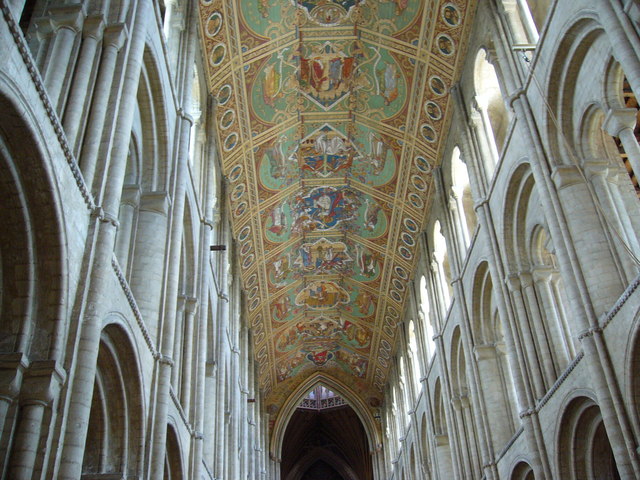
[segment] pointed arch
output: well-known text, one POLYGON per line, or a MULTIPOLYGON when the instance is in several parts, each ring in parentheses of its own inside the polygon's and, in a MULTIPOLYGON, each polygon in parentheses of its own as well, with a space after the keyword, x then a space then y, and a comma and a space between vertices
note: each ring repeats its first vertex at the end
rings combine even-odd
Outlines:
POLYGON ((275 421, 270 443, 270 453, 273 459, 280 459, 282 452, 282 444, 287 425, 293 414, 305 395, 314 387, 321 384, 343 397, 353 409, 363 425, 369 445, 370 451, 375 451, 382 443, 378 426, 369 407, 362 401, 357 393, 332 377, 317 371, 298 386, 285 401, 275 421))

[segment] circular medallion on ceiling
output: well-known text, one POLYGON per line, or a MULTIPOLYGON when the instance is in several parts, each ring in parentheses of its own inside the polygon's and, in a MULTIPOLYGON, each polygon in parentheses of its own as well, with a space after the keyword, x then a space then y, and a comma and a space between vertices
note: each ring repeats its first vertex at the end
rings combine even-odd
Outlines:
POLYGON ((441 78, 437 76, 432 76, 429 80, 429 85, 431 90, 434 94, 438 96, 442 96, 446 94, 446 88, 445 84, 441 78))
POLYGON ((390 297, 399 304, 402 303, 402 296, 395 290, 391 290, 390 293, 390 297))
POLYGON ((243 182, 242 184, 238 184, 232 191, 231 195, 231 199, 234 201, 238 201, 243 196, 246 191, 246 186, 243 182))
POLYGON ((236 207, 234 211, 235 216, 238 217, 242 216, 247 210, 248 206, 249 205, 245 202, 240 202, 236 207))
POLYGON ((227 136, 224 141, 223 146, 223 147, 226 153, 234 149, 237 144, 238 138, 238 134, 235 132, 233 132, 227 136))
POLYGON ((251 232, 251 228, 248 224, 247 226, 243 227, 238 235, 238 239, 240 242, 244 242, 249 236, 251 232))
POLYGON ((249 291, 248 296, 247 294, 249 300, 251 300, 257 295, 258 291, 258 286, 255 286, 249 291))
POLYGON ((395 289, 401 292, 402 292, 405 290, 405 286, 403 282, 400 280, 396 278, 394 278, 393 280, 392 278, 392 283, 395 289))
POLYGON ((460 14, 456 6, 452 3, 446 3, 442 9, 442 17, 445 23, 452 27, 457 27, 460 23, 460 14))
POLYGON ((430 163, 425 158, 421 156, 417 156, 414 160, 414 163, 418 169, 419 170, 423 173, 428 174, 431 172, 432 168, 430 163))
POLYGON ((442 55, 446 56, 450 56, 454 54, 455 50, 455 45, 452 39, 449 35, 441 34, 437 37, 436 42, 438 50, 442 55))
POLYGON ((257 281, 257 274, 254 273, 248 278, 245 284, 246 288, 251 288, 256 285, 257 281))
POLYGON ((252 246, 251 242, 248 242, 243 244, 240 250, 241 255, 244 256, 248 254, 251 250, 252 248, 252 246))
POLYGON ((235 120, 235 111, 231 109, 229 109, 225 111, 220 120, 220 128, 223 130, 230 128, 233 124, 235 120))
POLYGON ((415 208, 420 210, 424 207, 424 203, 421 197, 412 191, 408 196, 408 199, 411 205, 415 208))
POLYGON ((405 227, 412 233, 416 233, 419 229, 418 225, 413 219, 409 218, 405 218, 403 222, 405 227))
POLYGON ((412 254, 410 250, 406 247, 404 246, 400 246, 398 250, 398 251, 402 257, 403 258, 406 260, 411 260, 412 258, 412 254))
POLYGON ((229 181, 232 183, 236 182, 240 177, 243 171, 243 166, 240 164, 236 164, 231 170, 228 177, 229 181))
POLYGON ((426 101, 424 108, 425 112, 432 120, 437 121, 442 118, 442 111, 439 105, 432 101, 426 101))
POLYGON ((251 311, 255 310, 258 306, 260 302, 260 298, 259 297, 255 297, 251 302, 249 306, 249 310, 251 311))
POLYGON ((262 313, 258 313, 254 318, 252 322, 252 327, 256 327, 258 325, 262 325, 263 315, 262 313))
POLYGON ((427 190, 428 186, 426 182, 421 176, 417 175, 413 175, 411 178, 412 185, 419 191, 421 192, 425 192, 427 190))
POLYGON ((255 257, 256 256, 252 253, 245 257, 245 258, 242 263, 242 268, 244 269, 248 269, 253 264, 255 257))
POLYGON ((429 143, 433 143, 437 140, 437 136, 435 131, 431 126, 427 124, 423 124, 420 129, 422 137, 429 143))
POLYGON ((405 232, 404 232, 401 237, 402 241, 408 246, 410 247, 414 247, 415 245, 415 241, 411 235, 409 233, 405 232))
POLYGON ((408 280, 408 274, 406 270, 402 267, 400 265, 396 265, 394 269, 395 272, 398 277, 403 280, 408 280))
POLYGON ((224 84, 219 90, 217 95, 217 99, 218 105, 222 106, 226 104, 229 100, 231 97, 232 92, 232 88, 230 84, 224 84))
POLYGON ((225 58, 226 54, 226 45, 222 43, 218 43, 212 50, 209 59, 210 63, 213 67, 217 67, 221 65, 225 58))
POLYGON ((214 11, 207 20, 204 27, 205 33, 209 38, 215 37, 220 31, 223 25, 223 19, 222 14, 218 11, 214 11))

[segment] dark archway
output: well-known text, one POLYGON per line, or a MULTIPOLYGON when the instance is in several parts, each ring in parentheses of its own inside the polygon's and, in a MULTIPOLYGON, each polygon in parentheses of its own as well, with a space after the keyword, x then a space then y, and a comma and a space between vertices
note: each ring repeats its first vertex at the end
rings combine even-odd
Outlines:
POLYGON ((329 402, 313 401, 313 393, 319 391, 317 387, 303 401, 293 414, 287 426, 284 437, 282 447, 281 478, 287 480, 313 479, 318 478, 336 480, 373 480, 373 467, 365 430, 356 412, 338 396, 332 396, 329 402))

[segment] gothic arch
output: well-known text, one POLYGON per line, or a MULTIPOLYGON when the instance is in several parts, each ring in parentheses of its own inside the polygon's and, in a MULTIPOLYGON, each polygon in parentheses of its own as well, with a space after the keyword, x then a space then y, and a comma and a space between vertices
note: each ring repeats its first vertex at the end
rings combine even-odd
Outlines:
POLYGON ((312 465, 319 460, 325 462, 335 469, 341 475, 344 480, 358 480, 358 477, 351 467, 339 456, 330 450, 320 447, 316 447, 308 452, 296 465, 290 472, 284 480, 304 480, 303 476, 312 465))
POLYGON ((285 401, 276 418, 270 442, 270 453, 272 458, 280 459, 282 452, 282 444, 287 425, 293 414, 305 395, 318 384, 322 384, 345 399, 355 412, 363 425, 371 452, 376 451, 382 443, 379 428, 370 409, 360 398, 356 392, 329 376, 316 372, 299 385, 285 401))
POLYGON ((165 464, 164 476, 165 480, 182 480, 186 478, 184 474, 184 464, 182 456, 182 452, 184 451, 174 425, 169 423, 167 427, 167 432, 165 464))
POLYGON ((519 461, 515 466, 512 471, 510 478, 510 480, 535 480, 535 476, 532 467, 525 461, 519 461))

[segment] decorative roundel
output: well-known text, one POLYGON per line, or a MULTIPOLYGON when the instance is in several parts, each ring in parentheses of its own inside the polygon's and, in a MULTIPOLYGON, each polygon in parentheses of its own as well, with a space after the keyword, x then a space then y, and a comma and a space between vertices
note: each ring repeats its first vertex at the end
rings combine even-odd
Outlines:
POLYGON ((421 197, 412 191, 408 196, 408 199, 411 205, 415 208, 420 210, 424 207, 424 203, 421 197))
POLYGON ((223 18, 221 12, 215 10, 207 20, 205 26, 204 30, 206 35, 210 38, 215 37, 220 31, 223 25, 223 18))
POLYGON ((218 43, 212 50, 209 59, 210 62, 213 67, 217 67, 221 65, 225 58, 226 54, 226 45, 222 43, 218 43))
POLYGON ((387 314, 391 316, 393 318, 398 319, 399 317, 399 313, 394 307, 390 306, 387 309, 387 314))
POLYGON ((396 278, 395 277, 392 281, 393 286, 399 291, 402 292, 405 290, 405 286, 403 282, 396 278))
POLYGON ((432 171, 432 167, 428 160, 427 160, 422 156, 418 156, 414 159, 414 163, 418 169, 420 171, 423 173, 428 174, 432 171))
POLYGON ((395 290, 391 290, 390 293, 390 297, 395 301, 398 303, 402 303, 402 297, 399 292, 395 290))
POLYGON ((445 23, 452 27, 458 26, 460 23, 460 14, 456 6, 452 3, 448 3, 443 6, 442 11, 442 17, 445 23))
POLYGON ((442 55, 446 56, 450 56, 454 54, 455 50, 455 46, 454 42, 451 37, 445 34, 440 34, 436 39, 436 43, 438 50, 442 55))
POLYGON ((226 137, 223 143, 223 147, 226 152, 228 152, 232 150, 237 145, 238 139, 238 135, 235 131, 226 137))
POLYGON ((387 315, 383 318, 385 318, 385 323, 393 327, 397 324, 397 319, 395 319, 388 315, 387 315))
POLYGON ((255 327, 259 325, 262 325, 263 316, 262 313, 258 313, 254 318, 252 322, 252 327, 255 327))
POLYGON ((383 338, 380 343, 381 347, 381 353, 385 353, 387 357, 388 358, 389 358, 392 348, 391 344, 385 339, 383 338))
POLYGON ((228 177, 229 181, 232 183, 236 182, 240 177, 241 176, 243 171, 243 166, 240 164, 236 164, 231 170, 228 177))
POLYGON ((439 105, 432 101, 426 101, 424 108, 426 113, 432 120, 437 121, 442 118, 442 111, 439 105))
POLYGON ((252 300, 249 306, 249 310, 251 311, 255 310, 258 306, 260 302, 260 299, 261 298, 257 297, 256 298, 252 300))
POLYGON ((250 242, 248 242, 243 244, 240 250, 241 255, 244 256, 248 254, 251 251, 252 247, 252 243, 250 242))
POLYGON ((420 129, 421 134, 422 136, 427 142, 432 143, 436 142, 437 138, 437 135, 435 131, 431 126, 427 124, 423 124, 420 129))
POLYGON ((213 2, 213 0, 201 0, 200 2, 202 6, 210 6, 213 2))
POLYGON ((388 359, 387 357, 379 356, 378 358, 378 362, 383 368, 387 368, 388 366, 388 359))
POLYGON ((238 217, 242 216, 247 210, 248 206, 247 202, 242 201, 244 202, 239 203, 235 209, 234 212, 235 216, 238 217))
POLYGON ((432 92, 438 96, 442 96, 446 94, 446 88, 445 84, 441 78, 437 76, 432 76, 429 80, 429 85, 432 92))
POLYGON ((241 229, 238 235, 238 239, 240 242, 244 242, 249 236, 251 232, 251 229, 249 225, 247 225, 241 229))
POLYGON ((407 232, 403 232, 401 236, 402 241, 408 246, 410 247, 414 247, 415 245, 415 241, 413 237, 408 233, 407 232))
POLYGON ((426 182, 421 176, 417 175, 413 175, 411 178, 411 181, 413 185, 417 190, 421 192, 425 192, 426 191, 428 186, 426 182))
POLYGON ((413 219, 409 218, 405 218, 403 222, 404 225, 410 233, 417 233, 419 229, 418 225, 413 219))
POLYGON ((404 268, 399 265, 396 265, 394 269, 395 272, 398 277, 403 280, 408 280, 408 274, 404 268))
POLYGON ((245 258, 242 264, 242 268, 245 269, 249 268, 253 263, 255 258, 255 255, 252 253, 245 257, 245 258))
POLYGON ((236 186, 232 191, 231 195, 231 199, 234 201, 238 201, 243 196, 246 191, 246 184, 242 183, 236 186))
POLYGON ((248 297, 250 300, 254 298, 258 292, 258 286, 255 286, 249 291, 248 296, 248 297))
POLYGON ((255 286, 257 282, 257 274, 254 273, 247 279, 246 284, 246 288, 251 288, 255 286))
POLYGON ((404 246, 400 246, 398 250, 401 256, 406 260, 411 260, 412 258, 412 254, 410 250, 406 247, 404 246))
POLYGON ((223 106, 228 102, 231 97, 232 92, 232 88, 230 84, 226 84, 222 86, 218 92, 217 97, 218 105, 223 106))
POLYGON ((223 130, 230 128, 233 124, 235 120, 235 111, 231 109, 229 109, 225 111, 220 120, 220 128, 223 130))

